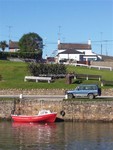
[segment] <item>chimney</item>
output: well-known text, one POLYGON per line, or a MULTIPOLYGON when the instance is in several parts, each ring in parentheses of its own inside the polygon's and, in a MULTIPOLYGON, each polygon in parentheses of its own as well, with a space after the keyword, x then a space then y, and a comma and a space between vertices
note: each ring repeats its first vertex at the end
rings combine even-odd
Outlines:
POLYGON ((60 43, 60 39, 58 39, 58 46, 60 43))
POLYGON ((91 40, 89 38, 88 43, 88 45, 91 45, 91 40))

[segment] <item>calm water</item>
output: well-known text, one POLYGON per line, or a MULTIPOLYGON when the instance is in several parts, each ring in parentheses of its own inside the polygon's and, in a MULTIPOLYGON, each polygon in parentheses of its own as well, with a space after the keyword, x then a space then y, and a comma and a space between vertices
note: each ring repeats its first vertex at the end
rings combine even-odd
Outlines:
POLYGON ((76 123, 68 122, 48 124, 22 124, 7 122, 0 122, 0 150, 113 150, 113 123, 76 123))

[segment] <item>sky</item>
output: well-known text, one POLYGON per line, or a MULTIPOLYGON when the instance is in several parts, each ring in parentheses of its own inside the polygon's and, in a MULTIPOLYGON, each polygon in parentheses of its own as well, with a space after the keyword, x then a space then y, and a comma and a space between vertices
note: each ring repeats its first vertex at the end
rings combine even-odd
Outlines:
POLYGON ((9 39, 13 41, 18 41, 25 34, 32 32, 36 33, 42 37, 44 45, 43 54, 43 59, 46 55, 52 58, 57 52, 57 42, 59 38, 61 42, 70 43, 87 43, 90 38, 92 45, 92 50, 94 53, 106 55, 113 56, 113 0, 0 0, 0 41, 6 40, 8 44, 9 39), (102 44, 102 49, 100 48, 102 44))

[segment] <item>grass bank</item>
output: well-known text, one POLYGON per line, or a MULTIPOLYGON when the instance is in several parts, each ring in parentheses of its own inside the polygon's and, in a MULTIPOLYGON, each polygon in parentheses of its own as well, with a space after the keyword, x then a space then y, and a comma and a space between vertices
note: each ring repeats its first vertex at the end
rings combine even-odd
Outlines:
MULTIPOLYGON (((0 89, 35 89, 39 88, 44 89, 71 89, 76 87, 77 86, 77 82, 75 79, 72 84, 68 84, 67 85, 65 77, 64 79, 58 79, 54 82, 49 84, 46 82, 37 82, 39 83, 33 82, 24 82, 24 77, 28 75, 30 75, 27 69, 27 63, 19 62, 1 61, 0 62, 0 75, 2 76, 2 80, 0 82, 0 89)), ((71 66, 67 66, 68 73, 69 72, 73 72, 83 74, 90 74, 101 75, 102 77, 102 79, 107 80, 113 81, 113 71, 105 70, 90 69, 89 69, 85 67, 79 67, 71 66)), ((100 85, 100 81, 96 80, 81 80, 81 83, 95 83, 100 85)), ((112 86, 106 86, 103 88, 108 88, 112 86)))

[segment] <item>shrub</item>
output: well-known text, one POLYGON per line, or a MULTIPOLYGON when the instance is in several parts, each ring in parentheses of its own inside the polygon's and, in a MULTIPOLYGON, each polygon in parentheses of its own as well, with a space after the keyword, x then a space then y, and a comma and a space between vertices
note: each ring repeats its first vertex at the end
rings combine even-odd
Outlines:
POLYGON ((7 59, 8 57, 11 58, 20 58, 27 59, 25 58, 29 59, 33 59, 37 60, 37 61, 42 59, 41 55, 42 57, 42 52, 40 51, 36 52, 0 52, 0 59, 7 59))
POLYGON ((61 64, 46 64, 38 63, 40 64, 34 63, 29 63, 28 66, 28 71, 29 71, 31 75, 38 76, 41 74, 42 75, 48 75, 55 74, 53 75, 62 74, 66 74, 66 69, 65 65, 61 64))

